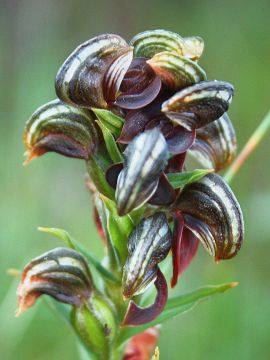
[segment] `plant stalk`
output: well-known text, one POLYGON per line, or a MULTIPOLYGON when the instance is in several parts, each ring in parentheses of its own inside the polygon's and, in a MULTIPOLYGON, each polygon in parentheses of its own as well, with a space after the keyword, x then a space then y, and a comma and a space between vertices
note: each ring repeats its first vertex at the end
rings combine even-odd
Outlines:
POLYGON ((229 183, 230 183, 236 174, 250 155, 260 143, 270 127, 270 110, 255 131, 251 136, 244 147, 240 153, 234 161, 226 173, 225 172, 224 179, 229 183))

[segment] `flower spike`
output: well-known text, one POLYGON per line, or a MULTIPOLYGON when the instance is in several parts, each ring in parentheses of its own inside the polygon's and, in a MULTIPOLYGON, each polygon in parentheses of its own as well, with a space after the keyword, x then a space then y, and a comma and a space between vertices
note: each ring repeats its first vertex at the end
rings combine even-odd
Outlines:
MULTIPOLYGON (((134 36, 129 45, 121 36, 110 34, 99 35, 78 46, 67 58, 56 75, 55 88, 58 99, 50 102, 39 108, 27 122, 24 134, 27 162, 49 151, 85 160, 87 175, 87 186, 92 196, 94 221, 105 248, 105 257, 100 261, 85 247, 59 228, 46 229, 61 239, 69 249, 57 248, 32 260, 23 271, 18 291, 19 313, 33 305, 40 296, 48 295, 55 300, 69 305, 58 304, 57 309, 64 307, 65 315, 90 355, 101 360, 116 358, 145 360, 151 357, 158 334, 156 331, 149 344, 149 331, 143 331, 193 307, 199 300, 234 287, 235 283, 207 287, 168 299, 167 266, 170 262, 162 263, 172 251, 172 269, 171 288, 175 287, 180 276, 192 262, 200 241, 216 261, 231 258, 237 254, 243 241, 244 226, 241 209, 232 191, 220 176, 214 173, 228 166, 236 153, 236 135, 227 113, 235 89, 227 82, 207 79, 205 72, 198 63, 204 49, 204 41, 198 36, 183 37, 174 32, 159 29, 145 31, 134 36), (202 168, 194 168, 194 162, 189 162, 189 154, 202 163, 202 168), (88 264, 96 269, 94 285, 88 264), (150 301, 156 290, 156 298, 150 301), (129 345, 124 349, 127 340, 129 345)), ((157 349, 152 360, 160 358, 157 349)))

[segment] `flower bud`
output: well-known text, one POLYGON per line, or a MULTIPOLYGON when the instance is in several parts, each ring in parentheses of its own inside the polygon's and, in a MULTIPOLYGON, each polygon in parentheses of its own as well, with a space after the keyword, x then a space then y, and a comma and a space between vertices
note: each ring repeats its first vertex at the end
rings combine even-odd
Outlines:
POLYGON ((192 36, 190 37, 184 37, 184 40, 186 45, 188 49, 190 54, 192 54, 192 60, 196 61, 199 60, 202 55, 204 48, 204 41, 201 37, 197 36, 192 36))
POLYGON ((160 333, 160 325, 152 327, 138 334, 131 338, 127 345, 125 349, 124 356, 124 360, 137 360, 135 359, 144 360, 149 360, 155 349, 160 333))
POLYGON ((40 295, 48 295, 61 302, 77 306, 80 306, 89 298, 93 288, 92 278, 85 260, 80 254, 73 250, 65 248, 56 248, 32 260, 24 269, 22 275, 20 284, 17 291, 19 303, 17 314, 18 315, 23 311, 32 306, 40 295))
POLYGON ((71 314, 71 318, 72 324, 76 332, 86 346, 97 355, 98 359, 102 359, 107 360, 109 357, 111 345, 115 336, 116 326, 114 310, 113 304, 108 301, 100 295, 95 292, 93 292, 88 302, 81 307, 74 307, 71 314))
POLYGON ((116 325, 113 305, 94 288, 92 278, 88 266, 84 257, 77 252, 67 248, 56 248, 32 260, 24 269, 18 291, 19 307, 17 313, 17 317, 23 311, 32 306, 36 301, 39 296, 48 295, 61 302, 73 305, 71 316, 72 323, 77 333, 87 347, 102 359, 107 359, 111 343, 114 338, 116 325))
POLYGON ((196 60, 201 56, 203 49, 203 41, 200 37, 192 38, 183 38, 176 33, 169 31, 159 29, 157 30, 150 30, 142 32, 134 36, 130 43, 130 45, 134 47, 134 56, 139 57, 150 58, 157 54, 161 52, 168 51, 177 53, 182 56, 195 60, 196 60))
POLYGON ((40 156, 47 152, 53 151, 66 156, 83 159, 88 159, 96 148, 99 141, 99 135, 98 130, 91 112, 68 105, 58 100, 54 100, 40 107, 36 111, 27 122, 24 134, 24 143, 27 148, 27 163, 36 157, 40 156))
POLYGON ((196 131, 196 139, 193 145, 189 150, 190 153, 195 156, 200 163, 207 168, 214 168, 217 172, 227 167, 232 161, 236 155, 237 145, 236 137, 234 129, 229 117, 226 113, 217 120, 201 128, 196 131))
POLYGON ((168 158, 168 150, 165 138, 158 129, 152 129, 138 135, 127 147, 124 154, 125 156, 124 167, 118 177, 115 197, 116 197, 117 208, 119 215, 123 215, 143 205, 154 193, 157 188, 159 177, 166 165, 168 158))
POLYGON ((215 174, 208 174, 198 181, 186 186, 180 196, 177 206, 183 215, 185 224, 203 244, 207 250, 216 260, 229 259, 236 255, 241 246, 243 238, 244 228, 242 212, 237 200, 229 187, 219 175, 215 174))
POLYGON ((224 82, 214 80, 216 81, 204 81, 181 90, 163 103, 162 110, 172 121, 184 127, 189 130, 200 128, 217 119, 223 115, 228 109, 231 102, 234 90, 233 86, 231 84, 224 82))
POLYGON ((122 284, 123 290, 123 297, 128 298, 137 295, 145 291, 148 286, 156 279, 157 267, 158 263, 165 259, 171 247, 171 234, 166 217, 164 213, 159 212, 152 216, 142 220, 132 232, 128 240, 128 256, 124 267, 122 284))

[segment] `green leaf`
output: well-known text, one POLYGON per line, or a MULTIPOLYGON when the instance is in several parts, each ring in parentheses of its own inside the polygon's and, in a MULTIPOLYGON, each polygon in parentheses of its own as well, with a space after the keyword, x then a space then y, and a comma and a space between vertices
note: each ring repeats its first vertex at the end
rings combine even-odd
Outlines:
POLYGON ((144 325, 136 327, 132 327, 124 328, 121 333, 118 339, 118 344, 119 346, 130 338, 143 331, 150 327, 160 324, 173 317, 184 313, 190 310, 201 301, 210 297, 217 294, 222 293, 238 285, 239 284, 234 282, 230 283, 212 286, 205 286, 187 294, 174 297, 168 300, 164 310, 155 320, 144 325))
POLYGON ((55 236, 59 239, 65 243, 65 245, 79 252, 85 257, 87 261, 95 267, 97 271, 101 274, 103 278, 114 283, 119 284, 121 283, 120 280, 115 277, 111 272, 107 270, 93 254, 81 244, 76 240, 72 238, 71 237, 68 232, 62 229, 55 228, 39 227, 38 230, 55 236))
POLYGON ((167 177, 171 185, 172 185, 174 189, 178 188, 183 187, 186 185, 199 180, 206 175, 214 171, 213 169, 196 169, 196 170, 178 173, 170 173, 166 174, 167 177))
POLYGON ((103 194, 111 199, 114 199, 114 190, 108 183, 105 177, 104 171, 103 170, 94 157, 90 157, 86 162, 87 166, 87 170, 90 177, 99 192, 103 194))
POLYGON ((101 222, 102 227, 105 234, 106 239, 107 243, 108 256, 110 267, 110 269, 113 269, 118 271, 120 268, 120 263, 119 256, 111 240, 107 227, 107 223, 106 208, 103 202, 100 197, 100 194, 96 193, 93 198, 96 209, 98 213, 99 218, 101 222))
POLYGON ((101 198, 106 207, 107 211, 106 210, 107 225, 108 233, 111 240, 119 255, 122 265, 125 261, 127 256, 127 239, 134 227, 134 223, 129 215, 121 216, 118 215, 115 203, 109 199, 104 196, 100 195, 101 198))
POLYGON ((115 135, 119 138, 124 122, 124 120, 110 111, 102 109, 92 108, 92 111, 95 113, 97 117, 102 123, 104 125, 115 135))
POLYGON ((118 147, 114 138, 114 137, 110 131, 101 121, 97 120, 96 121, 102 131, 105 143, 109 154, 111 158, 114 163, 122 162, 123 161, 123 157, 118 147))

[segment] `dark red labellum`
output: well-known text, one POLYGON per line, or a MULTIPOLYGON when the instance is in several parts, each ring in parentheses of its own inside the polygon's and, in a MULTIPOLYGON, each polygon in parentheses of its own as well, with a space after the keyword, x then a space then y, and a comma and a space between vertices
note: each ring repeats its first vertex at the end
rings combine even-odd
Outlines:
POLYGON ((184 226, 184 219, 181 213, 178 211, 173 214, 174 220, 174 226, 172 244, 172 251, 173 271, 173 275, 171 281, 171 287, 173 288, 177 283, 179 277, 184 270, 188 267, 196 253, 198 247, 199 241, 193 234, 189 229, 184 226))
MULTIPOLYGON (((162 104, 170 95, 168 89, 163 86, 159 94, 155 100, 150 104, 142 109, 129 111, 125 119, 125 122, 120 136, 117 141, 121 143, 128 143, 138 134, 143 131, 147 128, 151 128, 155 127, 150 124, 153 123, 156 125, 159 124, 160 120, 169 119, 161 113, 162 104), (155 120, 158 119, 158 121, 155 120)), ((166 130, 165 134, 163 133, 165 137, 168 130, 166 130)), ((173 128, 170 124, 170 130, 173 128)))
POLYGON ((117 180, 119 175, 123 168, 123 163, 118 163, 111 165, 107 170, 105 175, 106 177, 106 179, 110 186, 111 186, 115 189, 117 185, 117 180))
POLYGON ((195 130, 189 131, 184 128, 180 126, 175 126, 169 135, 165 136, 168 147, 169 152, 173 154, 178 154, 186 152, 193 144, 195 140, 196 135, 195 130))
POLYGON ((148 307, 142 308, 136 305, 134 301, 130 301, 123 323, 124 326, 137 326, 145 324, 150 322, 154 320, 163 310, 166 304, 167 299, 168 295, 168 289, 165 277, 164 276, 161 271, 157 267, 157 277, 154 284, 157 290, 157 294, 154 303, 148 307))
POLYGON ((176 193, 172 186, 170 184, 165 174, 163 173, 162 173, 159 179, 159 183, 156 191, 153 196, 152 196, 148 202, 149 204, 154 205, 162 205, 164 206, 172 204, 175 201, 176 197, 176 193))
POLYGON ((185 152, 183 153, 182 153, 175 155, 169 159, 168 164, 165 170, 165 173, 172 173, 179 172, 183 171, 185 159, 186 159, 186 152, 185 152))
POLYGON ((150 66, 146 63, 146 59, 142 58, 135 58, 132 62, 123 80, 120 88, 121 94, 117 98, 114 104, 125 109, 138 109, 143 107, 149 104, 156 98, 160 91, 162 83, 161 80, 155 73, 150 66))

